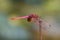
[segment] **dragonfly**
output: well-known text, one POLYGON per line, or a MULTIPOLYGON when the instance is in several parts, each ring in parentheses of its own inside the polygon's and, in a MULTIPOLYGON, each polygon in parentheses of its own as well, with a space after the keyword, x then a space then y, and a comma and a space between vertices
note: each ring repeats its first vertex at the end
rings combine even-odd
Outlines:
POLYGON ((30 14, 30 15, 18 17, 11 18, 11 20, 16 20, 23 19, 27 19, 28 22, 33 22, 37 25, 39 26, 39 31, 40 35, 39 40, 43 40, 42 33, 43 25, 45 24, 49 26, 50 27, 52 26, 46 21, 40 17, 36 14, 30 14))

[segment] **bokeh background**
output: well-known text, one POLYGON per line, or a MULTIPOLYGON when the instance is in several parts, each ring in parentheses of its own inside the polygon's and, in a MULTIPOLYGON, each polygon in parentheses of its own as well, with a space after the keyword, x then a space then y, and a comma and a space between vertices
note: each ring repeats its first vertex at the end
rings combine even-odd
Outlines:
POLYGON ((39 35, 40 37, 38 30, 37 32, 35 26, 37 26, 33 24, 35 23, 30 23, 25 20, 27 19, 15 20, 10 20, 10 18, 19 16, 23 16, 28 15, 34 13, 40 16, 47 21, 48 21, 49 24, 51 24, 51 27, 49 28, 48 29, 46 25, 46 29, 47 30, 43 31, 43 40, 60 40, 60 0, 0 0, 0 39, 13 39, 18 40, 16 39, 23 40, 33 40, 31 39, 38 40, 39 40, 39 35), (36 39, 34 39, 34 38, 35 38, 36 39))

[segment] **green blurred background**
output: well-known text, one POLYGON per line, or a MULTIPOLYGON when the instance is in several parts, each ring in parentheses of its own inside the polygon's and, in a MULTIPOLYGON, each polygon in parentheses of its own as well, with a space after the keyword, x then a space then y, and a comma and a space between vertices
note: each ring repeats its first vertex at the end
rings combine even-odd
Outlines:
POLYGON ((12 18, 12 17, 16 17, 16 16, 25 16, 25 15, 28 15, 33 13, 36 14, 40 16, 44 19, 48 21, 49 24, 53 25, 49 29, 47 28, 46 31, 48 31, 48 32, 43 31, 43 40, 60 40, 60 0, 0 0, 0 39, 20 39, 20 40, 28 40, 31 39, 32 40, 33 37, 35 36, 36 38, 34 38, 38 40, 39 32, 36 31, 33 26, 35 26, 33 23, 30 23, 26 21, 26 19, 21 19, 21 20, 10 20, 10 18, 12 18), (37 34, 34 33, 37 33, 37 34), (34 30, 35 30, 35 31, 34 30), (34 34, 34 35, 33 34, 34 34), (38 35, 37 35, 38 34, 38 35))

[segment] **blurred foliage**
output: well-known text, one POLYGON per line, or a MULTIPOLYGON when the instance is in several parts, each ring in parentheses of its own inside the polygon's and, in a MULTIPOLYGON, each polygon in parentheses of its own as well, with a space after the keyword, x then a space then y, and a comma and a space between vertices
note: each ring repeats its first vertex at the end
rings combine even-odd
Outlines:
MULTIPOLYGON (((28 29, 26 30, 27 31, 27 30, 29 31, 32 30, 32 26, 33 24, 32 23, 28 23, 25 19, 23 20, 22 18, 21 20, 15 20, 15 21, 9 20, 11 17, 16 17, 16 16, 24 16, 24 15, 28 15, 32 13, 35 13, 38 14, 39 16, 42 16, 42 18, 48 17, 49 16, 53 17, 56 21, 58 23, 58 25, 60 25, 60 0, 0 0, 0 30, 1 32, 0 33, 3 35, 4 35, 5 32, 6 32, 6 35, 5 36, 8 34, 8 38, 9 36, 11 37, 10 35, 15 35, 15 36, 20 33, 19 31, 20 30, 19 27, 22 27, 22 30, 24 28, 28 29), (21 26, 21 25, 23 25, 21 26), (12 28, 10 29, 10 28, 12 28), (10 31, 10 30, 12 30, 10 31), (11 32, 11 31, 13 31, 11 32), (17 32, 18 31, 18 33, 17 32), (12 33, 14 33, 12 34, 12 33), (16 28, 17 28, 17 29, 16 28), (19 30, 18 30, 19 29, 19 30), (10 33, 9 32, 10 32, 10 33), (15 33, 16 33, 16 34, 15 33)), ((48 36, 46 37, 46 40, 50 39, 49 40, 53 40, 53 37, 50 37, 48 36)), ((59 38, 55 38, 55 39, 59 39, 60 37, 59 38)), ((25 34, 27 35, 25 31, 25 34)), ((24 32, 24 31, 23 31, 24 32)), ((23 35, 23 34, 22 34, 23 35)), ((46 36, 46 35, 45 36, 46 36)), ((14 37, 14 36, 13 36, 14 37)), ((19 36, 20 37, 20 36, 19 36)), ((27 36, 28 37, 28 36, 27 36)), ((16 38, 16 37, 15 37, 16 38)))

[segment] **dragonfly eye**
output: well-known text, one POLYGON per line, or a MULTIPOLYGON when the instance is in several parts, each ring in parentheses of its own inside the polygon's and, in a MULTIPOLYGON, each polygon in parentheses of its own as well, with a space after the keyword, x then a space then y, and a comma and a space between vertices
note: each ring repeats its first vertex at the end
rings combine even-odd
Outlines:
POLYGON ((31 22, 32 21, 32 17, 30 15, 27 19, 28 22, 31 22))

